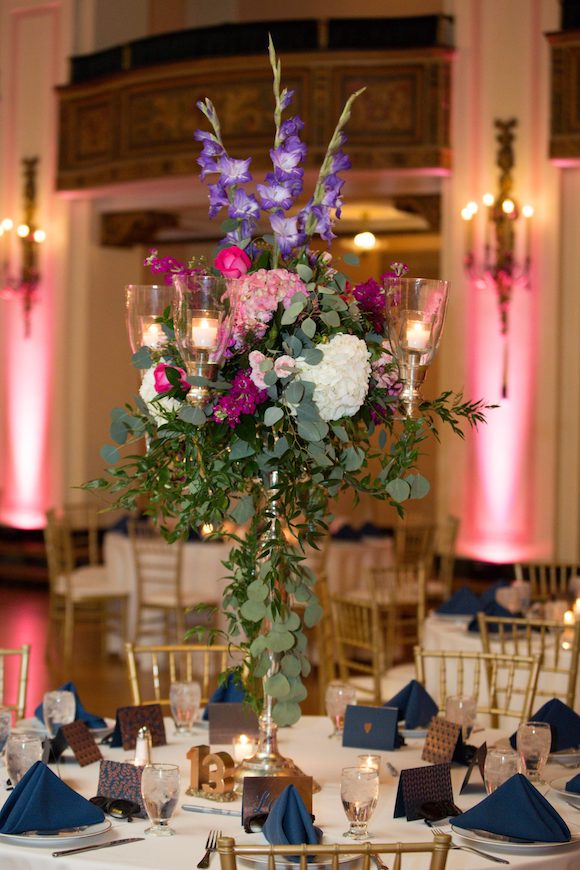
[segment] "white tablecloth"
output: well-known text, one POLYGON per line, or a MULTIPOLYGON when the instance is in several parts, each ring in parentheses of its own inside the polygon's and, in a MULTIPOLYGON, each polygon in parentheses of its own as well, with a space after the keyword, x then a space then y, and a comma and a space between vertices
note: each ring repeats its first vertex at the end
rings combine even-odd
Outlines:
MULTIPOLYGON (((0 840, 0 867, 4 870, 80 870, 89 867, 95 870, 192 870, 203 853, 209 827, 219 827, 223 834, 248 842, 262 842, 260 834, 245 835, 237 819, 225 816, 193 814, 180 810, 183 802, 203 804, 202 800, 186 797, 185 790, 189 781, 189 764, 185 757, 189 746, 207 742, 207 732, 200 729, 193 737, 174 737, 172 724, 167 723, 168 746, 153 749, 153 761, 180 763, 182 775, 181 799, 172 821, 177 836, 162 838, 147 836, 143 842, 68 857, 52 858, 50 849, 8 845, 0 840)), ((342 835, 347 826, 341 803, 339 784, 341 767, 355 764, 360 750, 342 748, 337 740, 329 740, 330 722, 322 717, 304 717, 297 725, 279 732, 280 751, 292 758, 306 773, 315 776, 323 790, 313 796, 313 812, 328 841, 344 842, 342 835)), ((378 806, 369 827, 374 842, 428 841, 431 835, 424 823, 392 818, 398 782, 383 770, 378 806)), ((513 867, 534 870, 576 870, 580 865, 580 848, 558 848, 539 857, 507 856, 513 867)), ((98 762, 82 769, 74 763, 60 764, 61 776, 67 783, 88 797, 96 793, 99 768, 98 762)), ((399 769, 423 765, 420 759, 423 741, 412 741, 397 752, 380 753, 399 769)), ((447 867, 451 870, 489 870, 490 861, 467 852, 455 850, 450 852, 447 867)), ((453 767, 452 772, 455 800, 460 809, 467 809, 482 799, 483 793, 459 796, 458 790, 465 774, 466 767, 453 767)), ((113 830, 101 840, 143 836, 146 821, 135 820, 130 826, 124 822, 113 822, 113 830)), ((554 806, 580 834, 580 813, 554 798, 554 806)), ((425 858, 409 855, 403 861, 404 870, 425 870, 425 858)), ((493 743, 500 732, 488 732, 475 735, 473 742, 493 743)), ((131 754, 120 750, 105 749, 103 753, 108 758, 122 760, 131 754)), ((546 768, 548 778, 564 775, 563 767, 546 768)), ((219 860, 214 856, 210 870, 219 870, 219 860)), ((227 807, 240 809, 239 800, 227 807)), ((7 793, 0 791, 0 803, 7 793)))

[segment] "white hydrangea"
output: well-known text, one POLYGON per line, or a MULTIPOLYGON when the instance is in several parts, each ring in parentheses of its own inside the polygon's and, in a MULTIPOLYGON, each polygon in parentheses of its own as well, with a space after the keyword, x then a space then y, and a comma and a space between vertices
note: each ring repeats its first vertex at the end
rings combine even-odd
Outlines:
POLYGON ((315 384, 313 399, 323 420, 328 421, 335 420, 345 416, 353 416, 363 404, 367 395, 371 370, 370 353, 364 341, 355 336, 346 334, 339 334, 332 337, 328 343, 316 345, 323 352, 323 358, 318 365, 308 365, 303 358, 298 356, 296 369, 301 379, 315 384))
POLYGON ((145 373, 139 391, 140 396, 146 404, 150 415, 159 427, 167 422, 166 417, 162 414, 162 409, 168 412, 176 411, 181 407, 182 403, 176 399, 169 397, 159 398, 158 394, 155 388, 154 375, 154 367, 150 367, 145 373))

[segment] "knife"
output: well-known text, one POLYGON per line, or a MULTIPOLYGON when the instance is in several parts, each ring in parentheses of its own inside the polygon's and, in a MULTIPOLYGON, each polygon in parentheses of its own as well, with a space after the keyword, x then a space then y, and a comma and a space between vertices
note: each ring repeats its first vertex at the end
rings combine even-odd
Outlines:
POLYGON ((137 842, 146 839, 143 837, 136 837, 132 838, 128 838, 111 841, 104 843, 86 846, 60 851, 53 852, 51 857, 60 857, 84 852, 92 850, 102 849, 108 847, 137 842))

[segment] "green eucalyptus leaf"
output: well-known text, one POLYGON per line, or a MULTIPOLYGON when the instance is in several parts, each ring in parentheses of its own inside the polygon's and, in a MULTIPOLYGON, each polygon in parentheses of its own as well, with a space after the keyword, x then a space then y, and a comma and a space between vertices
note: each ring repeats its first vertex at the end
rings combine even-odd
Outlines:
POLYGON ((407 481, 400 478, 396 478, 388 483, 386 486, 386 491, 393 500, 397 502, 402 502, 409 498, 410 494, 410 486, 407 481))
POLYGON ((287 452, 290 447, 288 440, 285 435, 277 439, 274 448, 274 453, 276 457, 280 458, 287 452))
POLYGON ((288 615, 286 619, 283 623, 278 623, 273 626, 273 629, 277 630, 279 625, 282 630, 294 631, 300 628, 300 618, 297 613, 292 611, 288 615))
POLYGON ((303 357, 306 363, 313 366, 318 364, 322 361, 323 357, 323 352, 318 348, 309 348, 304 351, 303 357))
POLYGON ((321 312, 320 318, 327 326, 331 328, 335 328, 339 327, 341 323, 339 314, 335 311, 331 310, 329 311, 321 312))
POLYGON ((304 333, 309 339, 313 338, 316 332, 316 324, 314 320, 309 317, 304 320, 301 325, 301 328, 304 333))
POLYGON ((257 658, 267 649, 267 645, 264 636, 260 634, 254 639, 250 645, 250 652, 253 658, 257 658))
POLYGON ((303 349, 303 345, 299 338, 295 335, 291 335, 284 340, 288 350, 292 355, 295 358, 299 357, 303 349))
POLYGON ((192 386, 214 386, 214 382, 207 378, 203 376, 197 375, 188 375, 185 380, 192 386))
POLYGON ((336 436, 344 443, 348 442, 349 438, 348 434, 346 430, 343 426, 336 424, 332 424, 332 429, 336 436))
POLYGON ((243 618, 251 622, 259 622, 264 618, 266 611, 265 603, 251 599, 243 603, 240 609, 240 613, 243 618))
POLYGON ((255 454, 255 449, 245 441, 239 439, 234 441, 231 447, 229 455, 231 461, 235 461, 249 457, 255 454))
POLYGON ((147 369, 151 367, 153 363, 150 350, 148 347, 141 347, 132 357, 131 359, 133 366, 139 369, 147 369))
POLYGON ((307 690, 300 679, 294 679, 290 681, 290 692, 288 698, 288 700, 294 701, 298 703, 305 700, 307 696, 307 690))
POLYGON ((269 387, 274 385, 278 381, 278 377, 275 371, 272 369, 265 373, 264 378, 264 383, 269 387))
POLYGON ((128 436, 128 429, 126 425, 118 419, 111 421, 109 432, 111 437, 117 444, 121 445, 125 444, 128 436))
POLYGON ((304 623, 306 627, 311 628, 319 622, 323 615, 323 609, 317 600, 307 605, 307 606, 304 612, 304 623))
POLYGON ((231 512, 231 516, 237 524, 242 525, 248 521, 254 514, 255 510, 253 500, 251 495, 247 495, 242 497, 237 503, 231 512))
POLYGON ((259 678, 266 676, 271 666, 270 656, 265 651, 260 657, 254 666, 254 675, 259 678))
POLYGON ((347 278, 344 274, 340 272, 336 272, 334 276, 334 280, 340 290, 340 292, 344 292, 347 282, 347 278))
POLYGON ((284 312, 281 319, 281 325, 290 325, 294 323, 299 315, 302 311, 304 307, 304 303, 296 302, 290 305, 284 312))
POLYGON ((269 590, 267 585, 259 580, 255 580, 248 585, 246 592, 248 599, 263 601, 268 597, 269 590))
POLYGON ((378 440, 380 449, 384 449, 385 448, 387 441, 387 434, 385 429, 381 429, 378 440))
POLYGON ((292 653, 286 653, 281 660, 281 671, 288 677, 297 677, 301 672, 301 661, 298 656, 292 653))
POLYGON ((284 652, 293 648, 295 644, 295 639, 292 633, 288 631, 279 631, 271 630, 266 637, 266 641, 269 649, 270 649, 274 652, 284 652))
POLYGON ((313 275, 313 271, 310 267, 305 264, 298 264, 296 267, 296 272, 305 283, 307 283, 312 279, 313 275))
POLYGON ((291 404, 298 404, 302 399, 305 392, 304 386, 299 380, 294 380, 288 384, 284 392, 284 395, 287 401, 291 404))
POLYGON ((358 447, 350 446, 344 451, 345 461, 344 466, 347 471, 356 471, 362 466, 365 456, 364 451, 358 447))
POLYGON ((303 421, 305 422, 298 422, 297 428, 298 434, 304 440, 311 442, 320 442, 322 438, 317 422, 303 421))
POLYGON ((300 719, 301 711, 299 704, 294 701, 287 701, 281 700, 274 704, 272 714, 274 721, 281 727, 290 726, 294 724, 300 719))
POLYGON ((284 413, 282 409, 278 406, 271 406, 266 409, 264 416, 264 424, 269 427, 274 425, 278 422, 284 417, 284 413))
POLYGON ((410 487, 410 499, 420 499, 426 496, 430 490, 430 484, 428 480, 420 474, 409 475, 405 478, 410 487))
POLYGON ((177 416, 181 421, 197 426, 202 426, 208 421, 202 408, 188 404, 184 404, 179 410, 177 416))
POLYGON ((290 685, 287 677, 282 673, 279 672, 269 677, 267 677, 264 683, 264 692, 276 699, 285 699, 290 693, 290 685))
POLYGON ((120 458, 120 454, 118 450, 114 445, 107 444, 102 447, 100 451, 100 455, 107 464, 112 465, 116 464, 120 458))

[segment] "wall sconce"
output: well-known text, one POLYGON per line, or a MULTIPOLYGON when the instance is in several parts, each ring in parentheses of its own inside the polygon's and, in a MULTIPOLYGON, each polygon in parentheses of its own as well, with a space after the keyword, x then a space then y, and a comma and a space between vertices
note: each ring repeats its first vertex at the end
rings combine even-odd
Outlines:
POLYGON ((533 206, 526 204, 521 208, 512 192, 513 184, 512 170, 515 162, 513 147, 517 119, 513 118, 506 121, 496 119, 494 123, 497 130, 496 139, 499 145, 496 164, 500 170, 498 194, 486 193, 482 198, 484 225, 483 256, 478 263, 475 244, 475 232, 476 216, 481 212, 477 202, 471 201, 462 209, 461 214, 466 226, 464 264, 466 272, 482 288, 490 287, 495 290, 499 307, 501 335, 505 337, 502 385, 502 398, 507 398, 507 337, 509 329, 509 308, 514 288, 520 286, 528 289, 530 285, 530 267, 531 219, 534 213, 533 206), (516 231, 520 217, 524 220, 525 231, 523 241, 516 238, 516 231))
POLYGON ((13 273, 11 259, 14 222, 11 218, 4 218, 0 223, 0 297, 9 300, 21 300, 23 305, 25 338, 30 336, 30 313, 37 296, 37 291, 40 278, 37 259, 38 245, 46 240, 46 232, 36 226, 36 181, 38 157, 22 159, 24 180, 23 196, 24 202, 24 221, 14 230, 20 241, 20 275, 13 273))

